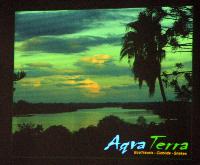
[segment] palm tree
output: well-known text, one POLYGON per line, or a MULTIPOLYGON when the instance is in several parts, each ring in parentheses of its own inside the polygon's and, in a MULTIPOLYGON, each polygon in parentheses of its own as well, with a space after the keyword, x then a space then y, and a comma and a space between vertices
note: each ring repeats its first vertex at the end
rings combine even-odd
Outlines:
POLYGON ((127 29, 128 31, 123 38, 123 44, 122 49, 120 53, 121 59, 127 56, 128 58, 128 62, 131 63, 132 69, 133 74, 134 72, 135 79, 139 81, 139 86, 141 87, 144 80, 146 82, 149 88, 149 94, 152 95, 155 90, 155 85, 156 79, 158 79, 161 93, 164 102, 166 102, 166 98, 162 81, 160 71, 161 73, 161 61, 165 58, 165 53, 164 46, 170 46, 175 52, 177 48, 183 49, 178 52, 191 52, 192 42, 186 43, 181 43, 180 38, 186 38, 190 39, 192 33, 193 23, 192 7, 175 7, 169 8, 165 10, 161 7, 155 7, 153 8, 148 8, 144 11, 139 14, 138 20, 127 24, 127 29), (162 27, 161 22, 164 18, 173 20, 174 21, 171 27, 162 27), (133 58, 133 63, 130 62, 133 58))
POLYGON ((135 79, 139 81, 139 86, 141 87, 144 80, 146 82, 149 88, 149 94, 152 95, 155 90, 155 84, 157 77, 159 82, 162 98, 165 103, 166 99, 162 82, 160 75, 161 75, 161 61, 165 56, 165 52, 164 47, 167 43, 167 36, 164 34, 162 34, 162 30, 160 22, 165 17, 166 13, 161 8, 149 8, 139 14, 138 20, 127 24, 127 29, 128 31, 123 38, 123 45, 120 54, 122 60, 126 55, 128 58, 129 64, 133 58, 133 63, 131 64, 132 68, 132 72, 134 73, 135 79))

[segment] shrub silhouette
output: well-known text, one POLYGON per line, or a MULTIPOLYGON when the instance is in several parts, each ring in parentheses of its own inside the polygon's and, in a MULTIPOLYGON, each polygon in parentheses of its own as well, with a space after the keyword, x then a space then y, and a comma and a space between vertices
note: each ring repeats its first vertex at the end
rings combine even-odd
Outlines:
MULTIPOLYGON (((71 132, 66 128, 60 125, 58 126, 52 126, 43 131, 42 125, 24 124, 19 126, 20 130, 13 134, 14 155, 21 156, 58 156, 71 157, 69 156, 78 157, 117 157, 122 157, 121 153, 112 147, 109 150, 109 152, 104 151, 105 146, 118 134, 120 135, 120 141, 121 143, 133 140, 139 141, 144 140, 147 142, 147 145, 151 143, 150 136, 155 135, 164 135, 168 136, 168 140, 174 141, 179 140, 181 141, 190 140, 190 128, 186 127, 188 123, 184 120, 168 120, 164 123, 158 124, 154 123, 146 124, 143 117, 139 117, 138 121, 141 121, 142 124, 130 124, 125 122, 117 117, 113 116, 108 116, 103 119, 99 122, 97 126, 90 126, 86 128, 83 128, 76 132, 71 132)), ((132 157, 132 151, 129 151, 123 156, 128 157, 132 157)))
POLYGON ((72 136, 69 130, 66 128, 60 125, 58 126, 52 126, 45 130, 42 135, 40 139, 40 151, 44 152, 40 154, 42 154, 48 156, 53 156, 51 155, 57 156, 70 155, 71 147, 71 136, 72 136))
POLYGON ((26 124, 22 124, 18 125, 19 129, 20 130, 16 132, 13 137, 13 150, 14 154, 18 155, 22 155, 29 156, 37 154, 38 138, 39 140, 42 134, 43 128, 41 125, 36 125, 29 123, 26 124))

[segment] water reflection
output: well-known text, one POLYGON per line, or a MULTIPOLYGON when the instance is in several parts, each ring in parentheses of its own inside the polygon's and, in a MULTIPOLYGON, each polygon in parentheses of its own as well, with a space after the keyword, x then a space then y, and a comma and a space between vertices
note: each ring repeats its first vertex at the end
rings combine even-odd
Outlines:
POLYGON ((100 120, 107 116, 113 115, 118 117, 123 120, 130 123, 137 123, 138 117, 143 116, 146 120, 147 123, 153 122, 156 123, 160 123, 164 121, 164 119, 162 119, 157 115, 153 114, 153 112, 149 110, 141 109, 133 109, 111 108, 98 108, 96 109, 82 109, 77 111, 52 114, 41 114, 29 115, 25 116, 13 117, 13 131, 14 133, 17 129, 17 125, 19 124, 26 123, 41 124, 45 129, 53 125, 62 125, 69 129, 71 131, 77 131, 81 128, 85 128, 91 125, 92 125, 96 126, 100 120))

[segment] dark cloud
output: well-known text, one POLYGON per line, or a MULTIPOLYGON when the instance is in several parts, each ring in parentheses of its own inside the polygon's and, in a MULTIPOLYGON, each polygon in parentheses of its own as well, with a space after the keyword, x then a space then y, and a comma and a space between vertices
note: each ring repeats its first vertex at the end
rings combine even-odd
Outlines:
POLYGON ((53 65, 49 63, 27 63, 29 64, 25 64, 24 69, 24 70, 26 73, 27 77, 37 77, 46 76, 50 76, 58 74, 53 68, 53 65))
POLYGON ((55 86, 60 87, 77 87, 77 84, 68 84, 64 83, 66 84, 62 83, 56 83, 55 86))
MULTIPOLYGON (((68 81, 73 80, 78 82, 79 81, 83 81, 85 79, 82 77, 77 77, 79 78, 75 77, 77 78, 67 78, 68 81)), ((77 74, 73 74, 72 76, 76 75, 77 74)), ((67 76, 69 76, 68 74, 67 76)))
POLYGON ((41 36, 54 35, 71 34, 76 33, 89 28, 96 27, 97 27, 104 24, 103 21, 114 20, 127 20, 127 18, 132 19, 132 17, 134 20, 137 14, 141 9, 125 9, 121 10, 88 10, 66 11, 48 12, 24 13, 17 13, 16 16, 16 26, 15 24, 16 30, 16 41, 19 41, 34 37, 41 36), (127 12, 131 14, 127 14, 127 13, 127 12))
MULTIPOLYGON (((64 69, 62 70, 57 69, 53 67, 45 68, 47 67, 34 67, 26 65, 25 66, 23 70, 27 73, 26 74, 27 76, 25 77, 32 77, 32 78, 47 76, 55 76, 59 75, 64 77, 63 78, 67 76, 67 77, 71 76, 75 76, 78 75, 78 76, 82 74, 83 73, 77 70, 77 71, 70 72, 69 70, 69 72, 64 69)), ((75 80, 80 81, 84 79, 82 78, 77 78, 77 77, 75 78, 71 77, 73 78, 68 78, 68 80, 72 80, 77 79, 75 80)), ((19 70, 14 71, 16 72, 19 70)))
POLYGON ((51 70, 43 69, 32 67, 27 67, 23 70, 25 71, 27 76, 25 76, 30 78, 31 77, 36 77, 49 76, 58 75, 58 72, 57 72, 52 69, 51 70))
POLYGON ((81 11, 74 12, 68 11, 62 11, 58 12, 42 12, 36 13, 20 14, 16 14, 16 30, 17 36, 16 40, 22 40, 38 36, 54 35, 69 34, 75 33, 90 27, 91 23, 89 20, 94 20, 99 18, 99 14, 97 12, 93 11, 87 11, 89 12, 81 11))
MULTIPOLYGON (((106 62, 104 66, 99 67, 94 64, 86 64, 79 62, 76 63, 76 64, 81 72, 77 71, 78 72, 59 72, 55 70, 52 68, 43 68, 29 67, 25 67, 24 70, 29 78, 32 77, 40 77, 47 76, 62 75, 63 77, 68 76, 82 75, 83 76, 111 76, 109 77, 116 76, 124 76, 128 75, 133 76, 131 72, 128 67, 117 66, 113 63, 110 61, 111 62, 106 62)), ((81 81, 84 79, 82 78, 68 78, 68 80, 72 80, 81 81)))
POLYGON ((134 82, 133 80, 133 84, 129 85, 126 84, 117 86, 113 86, 110 88, 117 90, 132 90, 136 88, 139 88, 139 85, 135 83, 134 82))
POLYGON ((127 67, 122 66, 118 66, 113 62, 115 61, 110 60, 109 59, 106 63, 100 66, 100 65, 93 64, 80 61, 75 64, 77 67, 81 67, 80 68, 83 72, 82 74, 88 75, 92 75, 109 76, 119 76, 128 75, 132 76, 132 74, 129 68, 127 67))
POLYGON ((79 53, 84 51, 89 50, 90 47, 98 46, 99 45, 106 44, 119 45, 121 41, 121 37, 119 35, 117 36, 97 37, 95 36, 87 36, 76 38, 69 38, 65 39, 52 37, 39 37, 30 39, 24 42, 19 49, 22 51, 39 51, 49 53, 66 53, 64 54, 71 53, 79 53))
POLYGON ((52 64, 48 63, 30 63, 26 64, 26 66, 36 68, 51 68, 54 66, 52 64))

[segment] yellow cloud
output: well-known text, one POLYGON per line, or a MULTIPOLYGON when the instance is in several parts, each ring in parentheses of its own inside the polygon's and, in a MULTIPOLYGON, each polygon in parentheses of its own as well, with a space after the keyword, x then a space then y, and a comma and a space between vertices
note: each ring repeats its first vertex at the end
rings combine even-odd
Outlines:
POLYGON ((18 82, 21 86, 26 87, 36 87, 36 88, 41 86, 41 80, 32 78, 27 78, 23 79, 18 82))
POLYGON ((99 84, 96 82, 89 79, 87 79, 79 82, 82 84, 78 87, 83 88, 84 88, 88 90, 89 92, 94 93, 99 93, 101 88, 99 84))
POLYGON ((72 85, 74 84, 76 84, 78 83, 74 80, 69 80, 64 83, 72 85))
POLYGON ((64 72, 71 73, 76 73, 77 71, 78 70, 66 69, 65 68, 64 72))
POLYGON ((72 79, 65 81, 65 83, 71 85, 76 85, 73 87, 78 88, 86 89, 91 93, 99 93, 101 88, 99 84, 96 82, 89 79, 87 79, 80 81, 75 79, 75 76, 74 79, 72 79))
POLYGON ((110 55, 102 54, 98 54, 100 55, 95 55, 91 57, 84 57, 80 60, 83 62, 95 64, 103 64, 108 61, 108 60, 112 58, 110 55))
POLYGON ((34 87, 40 87, 41 85, 41 81, 39 80, 35 80, 33 84, 34 87))

